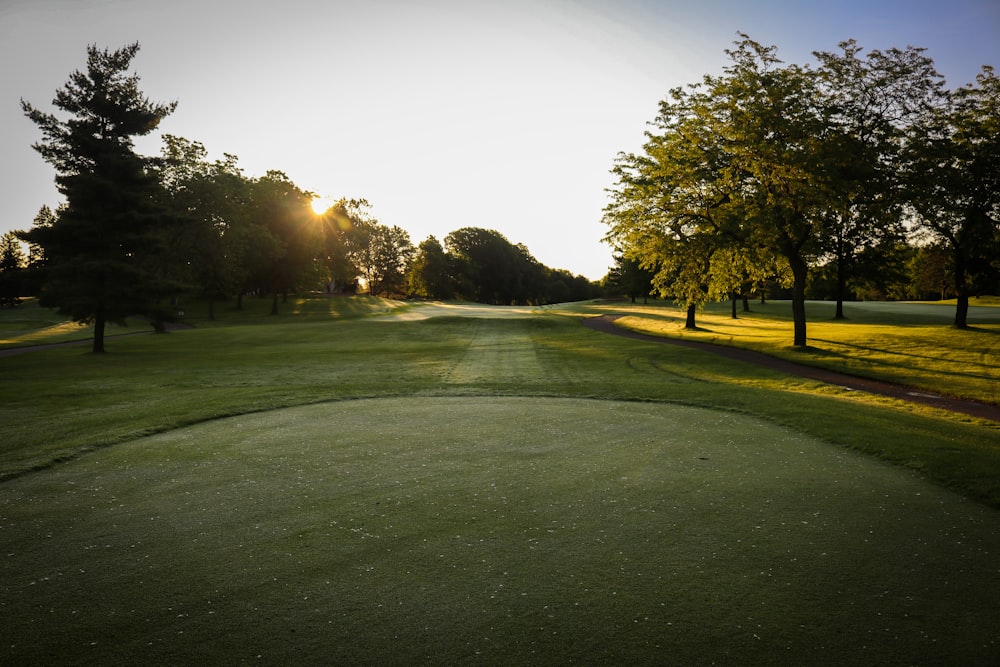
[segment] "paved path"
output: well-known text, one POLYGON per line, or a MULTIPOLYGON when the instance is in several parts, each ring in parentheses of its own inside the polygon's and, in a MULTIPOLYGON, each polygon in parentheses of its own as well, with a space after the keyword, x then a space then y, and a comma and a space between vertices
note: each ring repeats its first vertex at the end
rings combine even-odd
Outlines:
POLYGON ((583 324, 593 330, 657 343, 677 345, 707 351, 744 362, 755 364, 786 373, 844 387, 850 389, 936 407, 1000 423, 1000 406, 986 404, 938 395, 908 386, 864 378, 779 359, 756 351, 695 341, 669 338, 636 332, 617 326, 614 321, 621 315, 605 315, 583 319, 583 324))

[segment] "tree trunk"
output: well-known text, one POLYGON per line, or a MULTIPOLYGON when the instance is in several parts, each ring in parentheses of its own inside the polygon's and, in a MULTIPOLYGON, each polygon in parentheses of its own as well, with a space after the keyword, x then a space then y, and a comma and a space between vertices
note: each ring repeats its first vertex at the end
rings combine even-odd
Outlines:
POLYGON ((743 293, 742 297, 743 305, 743 312, 751 312, 749 297, 749 293, 743 293))
POLYGON ((845 265, 843 243, 842 239, 838 239, 838 255, 836 265, 837 275, 836 279, 837 283, 836 288, 836 307, 835 320, 841 320, 846 319, 844 312, 844 297, 846 290, 846 269, 845 265))
POLYGON ((805 303, 805 293, 808 269, 807 264, 799 257, 788 258, 793 274, 793 293, 792 302, 794 333, 793 345, 797 347, 807 347, 807 333, 805 303))
POLYGON ((104 345, 105 327, 106 323, 103 309, 99 308, 94 323, 94 332, 92 352, 95 353, 104 353, 105 351, 104 345))
POLYGON ((696 304, 690 304, 687 307, 686 320, 685 329, 696 329, 696 304))
POLYGON ((278 289, 273 290, 272 304, 271 315, 279 315, 278 306, 278 289))
POLYGON ((731 291, 731 319, 738 319, 737 312, 737 306, 738 294, 736 290, 731 291))
POLYGON ((954 269, 956 300, 956 310, 954 322, 954 326, 958 328, 964 329, 968 328, 967 318, 969 306, 969 297, 964 254, 960 249, 956 248, 954 254, 954 269))

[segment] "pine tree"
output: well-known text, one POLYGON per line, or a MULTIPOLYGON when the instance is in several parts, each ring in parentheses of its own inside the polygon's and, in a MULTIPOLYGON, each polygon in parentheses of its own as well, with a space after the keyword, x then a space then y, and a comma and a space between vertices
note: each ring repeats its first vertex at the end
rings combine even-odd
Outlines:
POLYGON ((39 110, 22 99, 23 112, 41 129, 44 138, 33 147, 56 169, 56 186, 67 202, 53 225, 36 227, 26 233, 26 239, 44 249, 45 270, 41 304, 52 307, 80 322, 94 324, 93 352, 103 352, 106 322, 123 322, 127 316, 150 315, 167 291, 159 260, 164 253, 162 228, 168 221, 161 207, 161 190, 152 159, 139 156, 134 152, 133 137, 147 135, 175 108, 177 103, 153 104, 139 89, 139 76, 127 72, 140 47, 137 42, 115 51, 88 46, 86 71, 74 71, 65 86, 57 91, 53 104, 71 117, 65 120, 39 110))

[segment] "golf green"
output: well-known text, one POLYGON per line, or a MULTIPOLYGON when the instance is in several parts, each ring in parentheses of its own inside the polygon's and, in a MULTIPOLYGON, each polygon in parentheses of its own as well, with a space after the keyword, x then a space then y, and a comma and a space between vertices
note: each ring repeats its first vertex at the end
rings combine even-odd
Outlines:
POLYGON ((1000 514, 928 483, 911 473, 752 417, 670 404, 552 398, 430 396, 333 402, 223 419, 106 448, 0 485, 0 614, 0 662, 7 664, 290 664, 555 664, 582 663, 655 664, 923 664, 940 662, 986 665, 1000 657, 996 603, 1000 589, 1000 514))

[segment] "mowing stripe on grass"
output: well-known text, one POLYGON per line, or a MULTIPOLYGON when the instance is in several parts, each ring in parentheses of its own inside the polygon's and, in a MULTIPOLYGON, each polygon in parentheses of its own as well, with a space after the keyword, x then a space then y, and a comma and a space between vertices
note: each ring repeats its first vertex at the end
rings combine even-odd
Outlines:
POLYGON ((472 338, 465 353, 457 364, 451 370, 444 381, 449 384, 463 384, 490 385, 506 383, 529 383, 542 377, 543 370, 538 359, 535 345, 528 331, 517 322, 513 327, 505 320, 476 319, 472 338))

